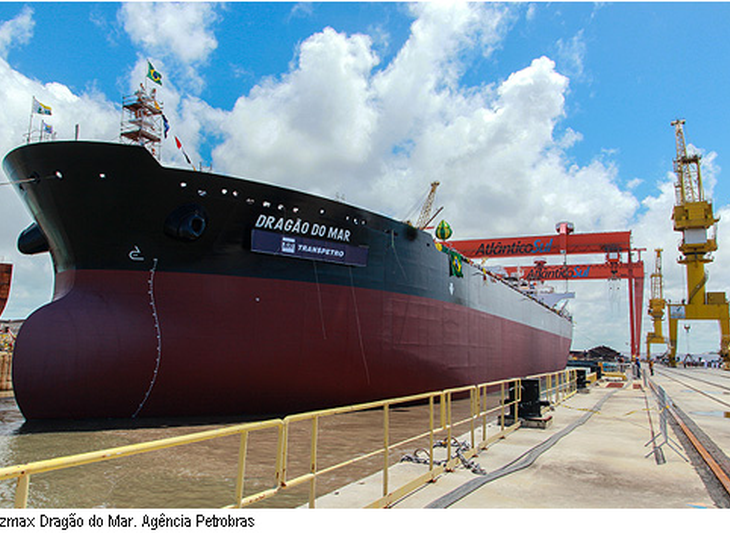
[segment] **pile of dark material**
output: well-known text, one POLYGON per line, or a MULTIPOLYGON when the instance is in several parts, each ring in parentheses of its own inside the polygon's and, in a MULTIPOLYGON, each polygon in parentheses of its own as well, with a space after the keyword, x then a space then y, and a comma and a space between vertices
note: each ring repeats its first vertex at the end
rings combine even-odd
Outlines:
POLYGON ((613 362, 623 362, 625 358, 617 351, 609 347, 603 346, 598 346, 586 351, 571 351, 571 357, 574 359, 593 360, 613 362))

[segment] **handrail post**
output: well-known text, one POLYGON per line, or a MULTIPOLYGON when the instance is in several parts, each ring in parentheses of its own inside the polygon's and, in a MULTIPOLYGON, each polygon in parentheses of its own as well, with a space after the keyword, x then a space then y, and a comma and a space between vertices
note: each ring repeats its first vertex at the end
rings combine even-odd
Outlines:
POLYGON ((29 474, 24 474, 19 476, 17 482, 15 498, 15 508, 27 508, 27 503, 29 490, 30 476, 29 474))
POLYGON ((552 373, 546 376, 546 399, 552 404, 556 403, 555 402, 553 398, 552 387, 553 383, 552 382, 552 373))
POLYGON ((570 392, 572 395, 573 391, 573 371, 571 370, 569 371, 568 372, 568 381, 570 384, 570 392))
POLYGON ((236 486, 236 500, 235 507, 240 508, 243 497, 244 487, 245 468, 246 460, 248 435, 248 431, 241 432, 241 438, 239 448, 239 453, 236 486))
POLYGON ((505 427, 505 415, 504 411, 505 405, 505 383, 501 381, 500 386, 500 413, 501 417, 500 426, 500 430, 504 431, 505 427))
POLYGON ((486 421, 487 412, 486 414, 487 406, 487 385, 483 385, 480 389, 480 412, 482 419, 482 442, 486 440, 486 428, 487 430, 486 421))
POLYGON ((452 425, 452 396, 451 392, 447 392, 446 396, 447 404, 447 441, 446 439, 447 447, 447 457, 446 461, 449 462, 451 459, 451 447, 452 425))
POLYGON ((440 394, 440 419, 441 429, 446 429, 446 392, 442 391, 440 394))
POLYGON ((434 463, 434 396, 432 393, 429 397, 429 471, 433 471, 434 463))
POLYGON ((565 387, 566 377, 564 373, 565 372, 559 372, 560 384, 560 401, 562 402, 564 398, 565 392, 565 387))
POLYGON ((309 505, 310 509, 315 507, 317 471, 317 448, 318 426, 318 417, 316 414, 312 419, 311 439, 310 456, 310 471, 312 474, 312 478, 310 482, 309 505))
POLYGON ((478 413, 477 393, 477 389, 474 385, 470 388, 471 412, 470 424, 471 436, 471 444, 472 448, 476 447, 475 434, 475 420, 478 413))
POLYGON ((557 374, 559 385, 558 402, 562 402, 564 398, 564 376, 562 372, 558 372, 557 374))
POLYGON ((287 438, 289 422, 285 419, 283 424, 279 426, 279 434, 277 442, 276 470, 275 474, 276 480, 276 488, 278 488, 285 485, 286 479, 287 443, 287 438))
POLYGON ((551 383, 551 392, 552 390, 551 400, 554 404, 558 402, 558 397, 559 381, 557 377, 557 373, 550 373, 551 383))
POLYGON ((388 495, 388 475, 389 453, 389 404, 385 403, 383 408, 384 410, 384 438, 383 442, 384 452, 383 475, 383 496, 388 495))
POLYGON ((540 399, 549 401, 547 390, 547 385, 546 378, 544 377, 540 377, 540 399))

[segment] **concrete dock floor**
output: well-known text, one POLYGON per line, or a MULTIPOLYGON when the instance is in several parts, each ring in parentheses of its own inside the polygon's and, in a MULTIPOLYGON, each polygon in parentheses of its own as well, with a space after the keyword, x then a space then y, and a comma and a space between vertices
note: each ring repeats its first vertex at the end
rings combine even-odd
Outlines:
MULTIPOLYGON (((624 383, 601 382, 542 414, 553 417, 547 429, 521 428, 489 447, 473 459, 488 475, 479 475, 463 467, 445 474, 395 503, 392 507, 399 509, 440 508, 487 508, 622 509, 635 508, 658 509, 707 508, 728 507, 727 494, 715 492, 703 481, 680 440, 670 426, 662 433, 660 412, 655 396, 644 382, 630 380, 624 383), (489 476, 526 455, 536 457, 530 466, 493 479, 489 476), (546 442, 552 446, 540 453, 540 446, 546 442)), ((317 508, 361 508, 382 494, 382 475, 378 473, 317 499, 317 508)), ((660 366, 650 380, 663 387, 674 402, 691 416, 710 407, 716 412, 719 405, 690 391, 664 374, 660 366)), ((722 415, 696 414, 697 422, 726 454, 730 448, 730 421, 722 415)), ((391 467, 389 474, 390 485, 395 487, 424 472, 427 465, 402 462, 391 467)), ((719 380, 730 386, 730 376, 719 380)))

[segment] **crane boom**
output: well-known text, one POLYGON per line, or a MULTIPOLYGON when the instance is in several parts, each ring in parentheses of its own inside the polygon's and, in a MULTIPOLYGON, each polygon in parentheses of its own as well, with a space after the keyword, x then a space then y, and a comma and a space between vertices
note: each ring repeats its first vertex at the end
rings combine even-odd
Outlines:
POLYGON ((674 167, 677 177, 675 183, 675 196, 677 205, 693 202, 700 202, 704 200, 704 196, 701 177, 700 166, 700 161, 701 157, 697 154, 690 155, 687 153, 683 128, 686 120, 675 120, 671 124, 675 129, 676 153, 676 157, 674 161, 674 167))
MULTIPOLYGON (((650 275, 651 281, 651 299, 663 300, 663 285, 662 262, 662 249, 658 247, 655 251, 655 267, 654 272, 650 275)), ((662 318, 663 316, 663 309, 662 311, 662 318)))
POLYGON ((431 211, 433 206, 436 190, 440 183, 437 181, 431 182, 431 187, 424 204, 422 208, 415 226, 420 230, 424 229, 432 219, 431 211))

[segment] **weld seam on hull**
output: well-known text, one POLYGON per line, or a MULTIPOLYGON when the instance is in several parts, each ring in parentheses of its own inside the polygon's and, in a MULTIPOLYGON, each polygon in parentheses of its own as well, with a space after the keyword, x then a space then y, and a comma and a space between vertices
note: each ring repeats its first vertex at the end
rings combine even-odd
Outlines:
POLYGON ((157 342, 157 350, 155 367, 151 381, 142 401, 132 416, 132 418, 137 418, 148 399, 156 382, 161 362, 161 332, 159 323, 159 319, 156 306, 154 292, 154 278, 157 265, 158 259, 154 258, 152 267, 148 283, 149 287, 150 303, 155 327, 157 342))

